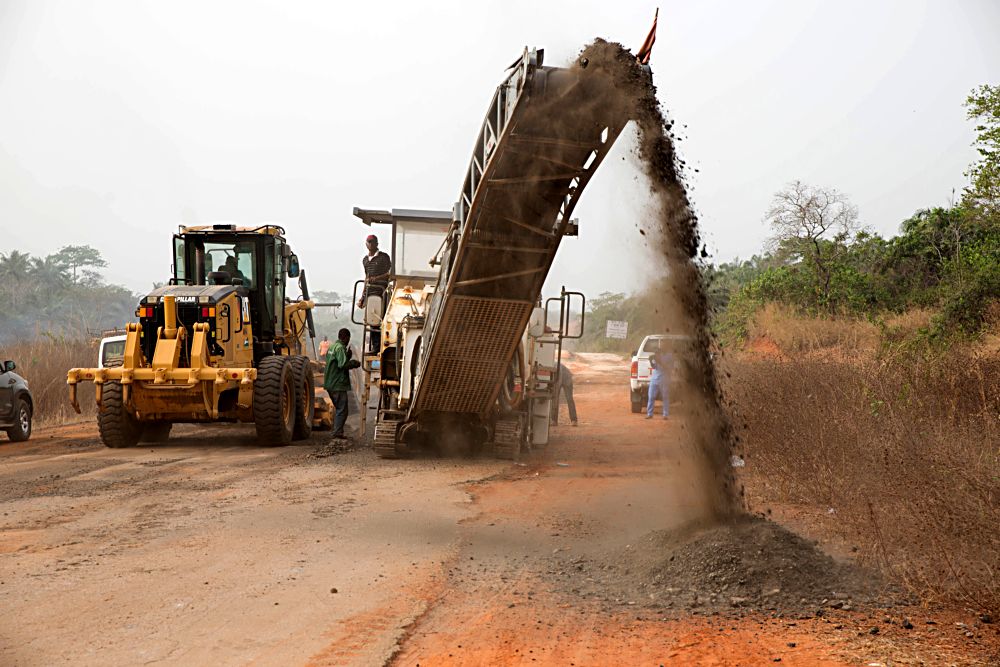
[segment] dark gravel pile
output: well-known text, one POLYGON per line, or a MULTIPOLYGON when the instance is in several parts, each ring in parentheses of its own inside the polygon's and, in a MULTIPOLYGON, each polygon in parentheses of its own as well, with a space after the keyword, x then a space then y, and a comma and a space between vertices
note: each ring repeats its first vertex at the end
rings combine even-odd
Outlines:
POLYGON ((330 457, 364 448, 365 444, 361 442, 356 438, 338 439, 332 438, 316 446, 313 451, 309 453, 308 458, 326 458, 330 457))
POLYGON ((681 531, 657 531, 648 534, 636 543, 599 560, 587 561, 578 559, 563 564, 568 569, 575 569, 579 593, 611 603, 678 611, 742 615, 751 611, 785 615, 821 615, 830 609, 851 609, 871 604, 886 591, 873 575, 853 565, 838 562, 818 549, 816 545, 769 521, 748 516, 711 527, 681 531))

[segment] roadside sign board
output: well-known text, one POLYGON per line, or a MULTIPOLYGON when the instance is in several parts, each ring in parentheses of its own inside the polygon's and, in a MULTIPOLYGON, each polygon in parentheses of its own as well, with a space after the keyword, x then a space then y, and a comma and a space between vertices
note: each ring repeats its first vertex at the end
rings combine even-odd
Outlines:
POLYGON ((628 321, 620 321, 608 320, 606 323, 606 338, 623 339, 627 338, 628 332, 628 321))

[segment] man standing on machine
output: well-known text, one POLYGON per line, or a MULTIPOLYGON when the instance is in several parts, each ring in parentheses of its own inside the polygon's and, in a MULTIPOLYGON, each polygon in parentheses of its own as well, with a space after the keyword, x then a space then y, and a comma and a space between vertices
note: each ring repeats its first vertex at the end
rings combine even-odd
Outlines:
MULTIPOLYGON (((387 288, 392 269, 391 259, 387 253, 379 250, 377 236, 369 235, 366 240, 367 254, 362 261, 365 272, 365 283, 363 292, 358 302, 358 307, 364 309, 368 297, 375 296, 382 298, 382 311, 380 315, 384 316, 387 308, 387 288)), ((369 352, 378 353, 380 345, 380 330, 375 330, 370 333, 369 352)))

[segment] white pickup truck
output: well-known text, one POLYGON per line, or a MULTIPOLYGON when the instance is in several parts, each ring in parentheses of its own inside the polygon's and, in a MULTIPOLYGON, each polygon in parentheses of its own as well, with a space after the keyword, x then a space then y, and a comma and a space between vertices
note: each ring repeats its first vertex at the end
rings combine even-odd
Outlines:
MULTIPOLYGON (((650 378, 650 357, 656 351, 658 342, 662 341, 662 345, 665 351, 674 352, 676 362, 676 353, 684 349, 684 345, 691 341, 690 337, 676 334, 655 334, 646 336, 631 359, 630 384, 631 413, 640 413, 645 409, 648 401, 648 390, 650 378)), ((672 384, 677 376, 678 363, 674 362, 671 380, 672 384)))
POLYGON ((108 368, 121 366, 123 362, 126 339, 127 335, 114 335, 102 338, 99 345, 98 364, 98 368, 108 368))

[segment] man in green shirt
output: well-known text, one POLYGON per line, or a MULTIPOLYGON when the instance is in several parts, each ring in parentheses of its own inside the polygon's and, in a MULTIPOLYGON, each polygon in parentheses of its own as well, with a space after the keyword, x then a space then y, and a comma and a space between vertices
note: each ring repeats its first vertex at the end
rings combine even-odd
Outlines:
POLYGON ((350 370, 360 367, 360 362, 352 359, 352 351, 349 346, 351 335, 349 329, 343 328, 338 331, 338 340, 329 349, 326 356, 326 365, 324 377, 324 387, 328 393, 335 407, 334 438, 344 438, 344 428, 348 414, 348 393, 351 389, 350 370))

